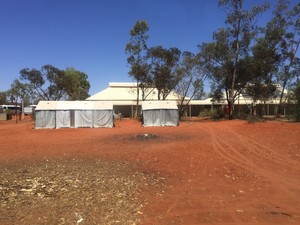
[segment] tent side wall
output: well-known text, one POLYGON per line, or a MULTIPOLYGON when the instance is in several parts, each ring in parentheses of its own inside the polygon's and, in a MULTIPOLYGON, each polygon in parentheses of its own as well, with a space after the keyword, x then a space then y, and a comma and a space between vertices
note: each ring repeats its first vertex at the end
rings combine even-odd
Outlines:
POLYGON ((74 127, 78 128, 83 127, 93 127, 93 110, 75 110, 75 122, 74 127))
POLYGON ((178 110, 176 109, 154 109, 152 110, 144 110, 143 113, 143 126, 177 126, 179 125, 179 121, 178 110))
POLYGON ((114 125, 113 110, 94 110, 93 113, 93 127, 98 128, 103 127, 112 128, 114 125))
POLYGON ((97 127, 114 127, 113 106, 111 102, 87 101, 40 101, 36 109, 36 117, 35 128, 62 128, 97 127))
POLYGON ((74 119, 70 117, 72 116, 71 110, 57 110, 56 113, 56 128, 67 128, 74 127, 74 124, 72 124, 72 121, 74 121, 74 119))
POLYGON ((56 123, 55 120, 56 116, 55 115, 55 111, 53 110, 39 110, 35 112, 35 128, 37 129, 54 128, 56 127, 56 123))

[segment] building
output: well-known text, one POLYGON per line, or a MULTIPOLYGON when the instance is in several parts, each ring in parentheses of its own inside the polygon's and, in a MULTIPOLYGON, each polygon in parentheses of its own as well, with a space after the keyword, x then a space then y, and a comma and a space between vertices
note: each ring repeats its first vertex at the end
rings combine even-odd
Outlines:
MULTIPOLYGON (((109 87, 98 93, 89 97, 85 100, 92 101, 107 101, 112 102, 115 115, 121 113, 123 117, 133 117, 136 110, 137 104, 137 83, 130 83, 110 82, 109 87)), ((158 100, 157 94, 157 90, 154 88, 149 88, 145 94, 147 96, 146 99, 148 101, 158 100)), ((165 100, 172 101, 176 101, 176 102, 180 99, 180 95, 172 91, 165 100)), ((139 95, 139 113, 142 102, 142 95, 140 90, 139 95)))
MULTIPOLYGON (((120 114, 124 117, 133 117, 136 110, 137 104, 137 87, 136 83, 118 82, 111 82, 107 88, 92 96, 86 99, 90 101, 105 101, 113 103, 113 109, 115 114, 120 114)), ((279 99, 275 98, 266 100, 259 100, 254 102, 251 97, 241 94, 236 97, 235 103, 235 113, 249 113, 254 105, 259 114, 266 115, 275 115, 279 104, 279 99)), ((225 109, 227 104, 225 97, 220 101, 214 101, 211 97, 204 100, 190 100, 187 96, 185 101, 189 101, 187 108, 187 116, 191 117, 194 116, 199 116, 200 112, 204 110, 211 110, 215 108, 219 108, 225 109)), ((149 88, 145 94, 147 96, 145 101, 154 101, 158 100, 157 94, 157 90, 154 88, 149 88)), ((175 101, 179 106, 181 97, 178 93, 172 91, 166 98, 167 101, 175 101)), ((280 113, 284 115, 289 114, 290 112, 288 103, 284 103, 287 105, 281 107, 280 113)), ((140 90, 139 95, 138 111, 141 113, 142 97, 141 91, 140 90)))

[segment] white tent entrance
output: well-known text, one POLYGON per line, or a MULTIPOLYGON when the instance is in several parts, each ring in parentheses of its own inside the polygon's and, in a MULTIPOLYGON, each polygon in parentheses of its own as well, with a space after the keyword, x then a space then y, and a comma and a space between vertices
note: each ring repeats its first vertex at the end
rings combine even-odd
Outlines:
POLYGON ((145 101, 143 102, 142 103, 142 108, 143 126, 178 126, 179 124, 179 120, 178 109, 175 101, 145 101))
POLYGON ((36 128, 69 128, 92 127, 114 127, 113 114, 113 107, 112 103, 107 102, 89 101, 40 101, 36 108, 36 128))

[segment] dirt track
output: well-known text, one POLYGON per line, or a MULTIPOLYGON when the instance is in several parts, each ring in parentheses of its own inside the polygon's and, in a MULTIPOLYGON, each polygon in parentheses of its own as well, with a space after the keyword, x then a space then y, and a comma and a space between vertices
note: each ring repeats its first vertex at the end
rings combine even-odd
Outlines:
POLYGON ((165 178, 166 187, 162 193, 153 188, 148 189, 142 196, 148 199, 149 204, 143 208, 141 218, 143 224, 262 224, 300 224, 300 124, 273 122, 250 124, 245 121, 221 121, 217 122, 194 120, 187 122, 182 122, 179 127, 142 128, 136 120, 122 120, 114 129, 70 129, 48 130, 33 130, 33 122, 27 121, 16 124, 11 121, 0 123, 0 160, 11 163, 24 161, 29 162, 55 158, 73 158, 90 157, 109 160, 131 162, 138 165, 142 173, 155 173, 165 178), (144 134, 155 134, 154 138, 139 138, 144 134))

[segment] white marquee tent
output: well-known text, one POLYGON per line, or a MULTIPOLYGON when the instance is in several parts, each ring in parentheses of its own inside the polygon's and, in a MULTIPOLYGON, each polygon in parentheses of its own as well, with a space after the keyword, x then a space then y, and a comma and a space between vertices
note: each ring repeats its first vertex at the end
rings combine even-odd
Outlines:
POLYGON ((179 124, 179 118, 178 109, 175 101, 145 101, 143 102, 142 103, 142 108, 143 126, 178 126, 179 124))
POLYGON ((35 118, 36 116, 35 128, 66 128, 71 127, 75 128, 84 127, 113 127, 114 124, 113 119, 113 106, 111 102, 89 101, 40 101, 35 110, 36 113, 35 118))

